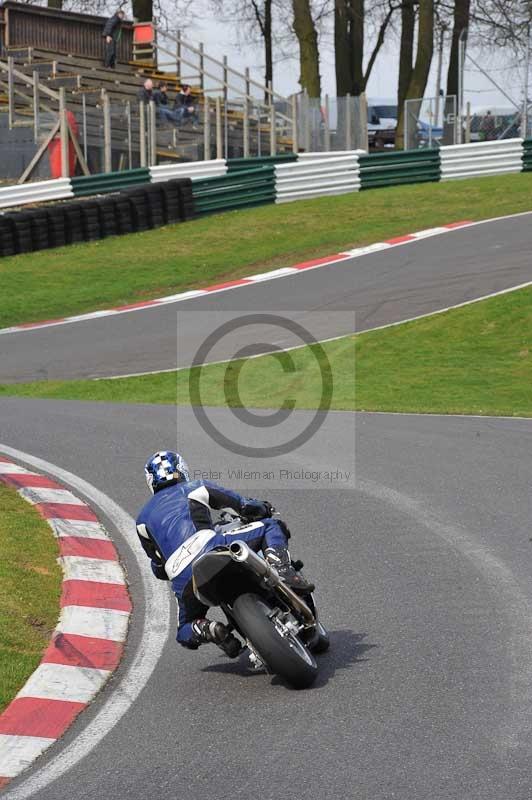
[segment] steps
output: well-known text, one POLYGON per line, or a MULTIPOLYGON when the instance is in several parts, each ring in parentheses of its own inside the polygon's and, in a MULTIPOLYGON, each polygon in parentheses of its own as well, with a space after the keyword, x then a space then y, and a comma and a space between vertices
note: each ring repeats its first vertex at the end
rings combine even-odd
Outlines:
MULTIPOLYGON (((113 169, 140 166, 140 142, 138 92, 147 77, 168 83, 171 100, 181 84, 178 73, 162 71, 145 62, 119 62, 114 70, 105 68, 99 58, 61 53, 38 47, 9 49, 7 55, 13 58, 18 75, 13 81, 14 97, 13 124, 33 128, 33 74, 37 71, 39 78, 41 116, 39 130, 44 136, 58 112, 58 101, 47 97, 44 89, 52 90, 58 98, 59 89, 64 88, 67 106, 75 114, 80 131, 80 140, 89 153, 89 166, 92 171, 103 171, 104 116, 102 94, 103 89, 109 98, 111 117, 111 143, 113 154, 113 169)), ((187 123, 177 127, 157 120, 157 139, 155 149, 158 162, 199 160, 204 158, 204 129, 202 124, 195 131, 187 123)), ((229 157, 242 157, 243 151, 244 113, 233 104, 222 110, 222 119, 228 123, 223 143, 229 157)), ((253 118, 248 122, 251 153, 269 153, 270 126, 267 122, 253 118)), ((209 103, 211 139, 210 156, 216 156, 216 121, 213 101, 209 103)), ((192 86, 191 92, 201 120, 205 113, 205 102, 201 86, 192 86)), ((6 73, 0 71, 0 109, 5 108, 8 101, 6 73)), ((279 135, 278 144, 280 151, 290 151, 292 146, 291 138, 279 135)))

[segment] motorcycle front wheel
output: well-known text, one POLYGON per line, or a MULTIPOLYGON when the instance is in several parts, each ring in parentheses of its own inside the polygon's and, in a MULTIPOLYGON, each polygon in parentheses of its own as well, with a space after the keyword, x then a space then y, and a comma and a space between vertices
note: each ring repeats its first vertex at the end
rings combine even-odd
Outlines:
POLYGON ((282 624, 271 618, 272 610, 259 596, 251 593, 240 595, 235 601, 231 612, 241 632, 250 642, 270 671, 278 675, 295 688, 308 688, 316 680, 318 668, 314 657, 299 638, 282 624))

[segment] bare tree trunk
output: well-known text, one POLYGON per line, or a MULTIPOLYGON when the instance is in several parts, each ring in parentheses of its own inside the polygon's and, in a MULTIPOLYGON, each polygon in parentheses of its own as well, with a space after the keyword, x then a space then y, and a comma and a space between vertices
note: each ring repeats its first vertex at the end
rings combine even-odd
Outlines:
MULTIPOLYGON (((419 11, 418 43, 415 64, 411 76, 404 100, 420 98, 419 106, 424 95, 426 88, 433 56, 434 44, 434 0, 420 0, 419 11)), ((396 133, 396 147, 402 149, 404 145, 404 106, 398 109, 398 121, 396 133)), ((408 143, 412 145, 413 141, 408 143)))
POLYGON ((377 57, 384 43, 386 32, 394 14, 400 6, 390 1, 386 13, 381 9, 382 15, 375 44, 364 70, 365 15, 365 0, 335 0, 335 57, 337 96, 342 97, 348 93, 354 96, 362 94, 365 90, 377 57))
MULTIPOLYGON (((365 90, 377 57, 384 43, 386 33, 393 15, 400 7, 390 0, 385 14, 385 5, 380 9, 381 19, 375 44, 364 70, 365 12, 365 0, 335 0, 335 58, 337 97, 342 98, 348 94, 355 98, 360 96, 365 90)), ((348 138, 347 127, 347 102, 338 102, 337 119, 337 134, 340 140, 344 141, 348 138)), ((352 111, 355 105, 351 105, 352 111)))
POLYGON ((403 107, 405 98, 412 75, 415 28, 415 13, 414 0, 403 0, 401 11, 401 30, 399 64, 398 97, 398 110, 403 107))
POLYGON ((463 30, 468 28, 470 15, 470 10, 471 0, 455 0, 453 30, 447 79, 447 95, 458 95, 459 73, 459 60, 460 36, 463 30))
MULTIPOLYGON (((272 24, 272 6, 273 0, 265 0, 263 6, 256 0, 250 0, 250 4, 257 24, 263 40, 265 59, 265 86, 273 87, 273 47, 272 24)), ((270 99, 269 93, 266 89, 264 99, 265 103, 269 105, 270 99)))
POLYGON ((264 7, 264 29, 263 33, 265 56, 265 83, 267 87, 273 87, 273 55, 272 51, 273 47, 272 42, 272 0, 265 0, 264 7))
POLYGON ((367 78, 364 74, 364 57, 365 11, 365 0, 350 0, 350 44, 352 64, 352 71, 350 93, 355 96, 359 96, 365 89, 367 78))
POLYGON ((153 17, 153 0, 132 0, 132 10, 134 18, 141 22, 151 21, 153 17))
POLYGON ((319 98, 321 94, 321 88, 319 64, 318 37, 311 11, 309 0, 293 0, 294 30, 298 40, 300 56, 300 75, 299 82, 302 88, 307 91, 310 98, 319 98))
POLYGON ((337 91, 337 96, 342 97, 347 94, 354 95, 359 95, 364 91, 365 83, 363 64, 364 50, 364 0, 335 0, 335 56, 337 91))
POLYGON ((318 46, 318 36, 310 8, 310 0, 292 0, 292 7, 294 14, 294 29, 299 45, 299 67, 300 71, 299 80, 302 89, 306 89, 310 97, 320 97, 321 93, 320 68, 318 46))
POLYGON ((335 0, 334 29, 335 53, 336 91, 338 97, 343 97, 350 92, 351 82, 350 78, 351 72, 351 58, 349 37, 348 33, 349 29, 348 14, 348 0, 335 0))

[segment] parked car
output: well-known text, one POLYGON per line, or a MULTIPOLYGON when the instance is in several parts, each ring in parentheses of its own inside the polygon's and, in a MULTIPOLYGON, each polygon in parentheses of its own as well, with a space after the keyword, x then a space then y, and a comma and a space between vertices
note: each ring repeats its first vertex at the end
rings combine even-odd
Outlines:
POLYGON ((398 111, 398 107, 396 101, 389 99, 376 99, 370 98, 368 101, 368 141, 370 149, 374 149, 378 150, 395 146, 395 133, 397 125, 398 111))

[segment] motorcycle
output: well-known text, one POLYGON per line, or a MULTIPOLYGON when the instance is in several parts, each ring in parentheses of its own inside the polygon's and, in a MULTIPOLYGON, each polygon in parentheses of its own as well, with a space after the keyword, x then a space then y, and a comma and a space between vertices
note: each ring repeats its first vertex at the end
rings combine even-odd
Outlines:
MULTIPOLYGON (((248 530, 245 519, 235 517, 229 523, 224 516, 217 530, 229 532, 236 537, 228 546, 220 546, 199 557, 193 565, 193 591, 199 601, 208 607, 219 606, 226 616, 230 630, 236 631, 245 642, 252 668, 277 675, 294 688, 306 688, 312 685, 319 673, 315 656, 326 651, 329 646, 329 635, 319 619, 312 595, 300 596, 282 581, 275 568, 243 542, 238 540, 238 530, 248 530)), ((297 570, 302 568, 302 562, 292 562, 297 570)))

